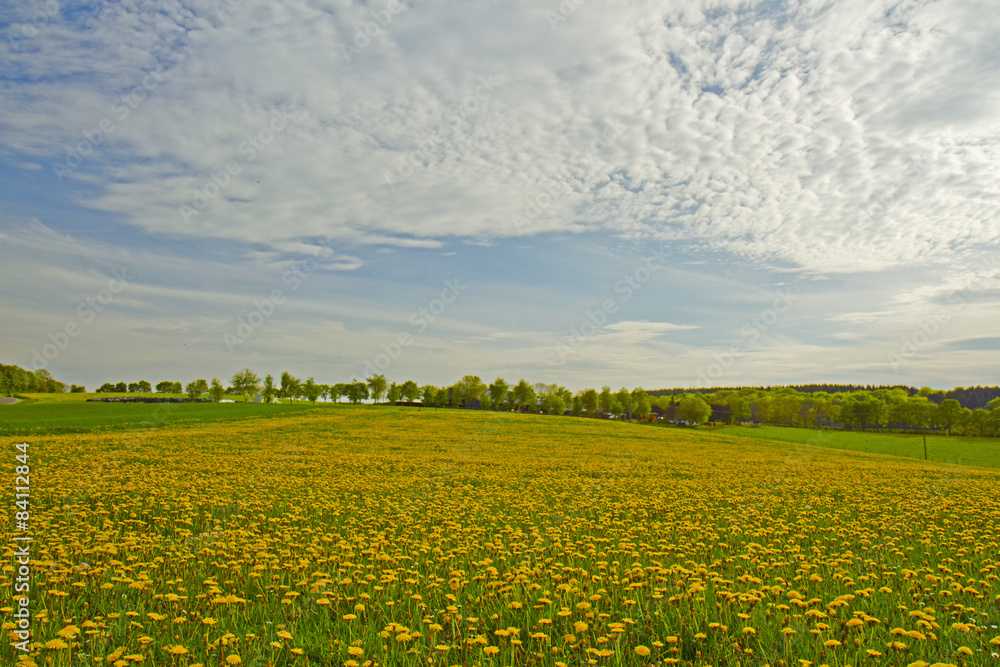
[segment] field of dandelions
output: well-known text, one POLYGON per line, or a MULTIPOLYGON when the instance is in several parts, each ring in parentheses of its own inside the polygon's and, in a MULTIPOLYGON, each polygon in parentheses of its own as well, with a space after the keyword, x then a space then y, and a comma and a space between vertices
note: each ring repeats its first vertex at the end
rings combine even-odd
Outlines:
MULTIPOLYGON (((173 425, 143 431, 41 436, 31 438, 32 642, 29 654, 5 646, 2 664, 115 667, 489 665, 929 666, 1000 665, 1000 472, 690 431, 596 420, 480 412, 336 406, 259 420, 173 425)), ((6 546, 1 584, 13 592, 14 547, 6 546)), ((5 634, 13 632, 11 592, 4 605, 5 634)))

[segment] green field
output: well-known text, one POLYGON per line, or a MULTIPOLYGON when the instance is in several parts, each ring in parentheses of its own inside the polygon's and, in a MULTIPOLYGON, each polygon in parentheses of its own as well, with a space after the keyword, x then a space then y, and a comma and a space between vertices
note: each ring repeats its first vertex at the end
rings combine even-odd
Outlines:
MULTIPOLYGON (((16 505, 9 486, 7 542, 31 534, 30 645, 0 647, 0 664, 27 667, 330 667, 645 667, 677 664, 683 667, 994 665, 1000 639, 999 471, 810 446, 759 437, 762 428, 746 434, 539 415, 379 406, 180 405, 174 420, 158 428, 27 436, 8 444, 7 465, 30 467, 30 504, 16 505), (269 419, 224 419, 253 409, 269 419)), ((61 397, 33 408, 52 419, 64 408, 94 420, 115 409, 151 406, 86 404, 61 397)), ((0 587, 12 591, 17 570, 0 567, 0 587)), ((2 416, 34 406, 0 406, 2 416)))
POLYGON ((251 402, 221 403, 170 403, 154 404, 132 403, 87 403, 86 398, 97 397, 122 396, 127 394, 64 394, 29 394, 21 403, 0 406, 0 435, 28 436, 32 435, 86 433, 108 430, 123 430, 145 428, 178 422, 208 422, 233 419, 266 418, 315 408, 309 403, 256 404, 251 402))
MULTIPOLYGON (((758 427, 747 427, 735 426, 714 431, 721 434, 734 435, 759 440, 770 440, 837 449, 922 459, 924 458, 924 440, 921 434, 896 434, 825 430, 768 426, 758 427)), ((926 435, 928 460, 951 464, 973 466, 1000 467, 1000 439, 935 435, 926 435)))

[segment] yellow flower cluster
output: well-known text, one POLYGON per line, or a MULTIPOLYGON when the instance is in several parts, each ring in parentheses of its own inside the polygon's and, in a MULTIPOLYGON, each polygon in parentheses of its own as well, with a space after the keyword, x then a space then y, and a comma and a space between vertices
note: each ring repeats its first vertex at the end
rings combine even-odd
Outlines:
MULTIPOLYGON (((1000 648, 1000 493, 1000 473, 777 443, 756 443, 718 434, 589 420, 476 412, 336 406, 260 421, 179 424, 150 432, 41 437, 31 445, 39 460, 33 470, 33 645, 21 665, 181 666, 228 665, 732 665, 992 665, 1000 648)), ((15 572, 6 556, 0 584, 10 589, 15 572)))

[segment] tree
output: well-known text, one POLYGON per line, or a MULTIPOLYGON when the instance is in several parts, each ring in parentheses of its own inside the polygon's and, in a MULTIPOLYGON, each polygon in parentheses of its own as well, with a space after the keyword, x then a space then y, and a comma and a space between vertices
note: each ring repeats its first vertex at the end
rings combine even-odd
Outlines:
POLYGON ((248 395, 253 394, 257 391, 260 383, 259 377, 253 372, 248 367, 234 374, 231 380, 231 384, 236 393, 242 396, 246 403, 248 395))
POLYGON ((433 402, 436 407, 446 407, 449 403, 449 390, 443 387, 436 389, 433 402))
POLYGON ((71 384, 70 391, 72 393, 85 393, 85 388, 83 385, 79 385, 71 384))
POLYGON ((349 383, 335 383, 331 390, 331 396, 334 397, 335 402, 340 403, 340 397, 347 397, 349 392, 349 383))
POLYGON ((377 374, 367 378, 367 385, 369 389, 368 395, 377 403, 387 391, 387 384, 384 375, 380 374, 377 374))
POLYGON ((408 403, 413 403, 419 398, 421 391, 415 381, 411 380, 406 380, 400 387, 401 397, 408 403))
POLYGON ((273 376, 269 374, 265 376, 262 389, 262 398, 264 402, 269 404, 273 402, 278 391, 274 383, 273 376))
POLYGON ((300 382, 298 378, 296 378, 286 371, 282 373, 281 380, 281 384, 279 392, 279 396, 288 399, 290 404, 291 404, 293 398, 298 397, 300 390, 300 382))
POLYGON ((637 388, 632 391, 632 404, 633 412, 636 418, 643 420, 647 418, 651 410, 651 406, 648 394, 641 388, 637 388))
POLYGON ((202 379, 198 379, 190 382, 186 385, 186 393, 190 402, 195 400, 208 391, 208 384, 206 380, 202 379))
POLYGON ((320 384, 320 395, 323 399, 325 403, 331 391, 331 386, 327 384, 320 384))
POLYGON ((454 384, 446 389, 447 397, 446 405, 453 407, 464 407, 464 403, 454 384))
POLYGON ((437 392, 437 388, 432 385, 425 385, 420 388, 421 394, 420 399, 423 406, 429 407, 435 405, 435 396, 437 392))
POLYGON ((750 403, 746 396, 737 391, 734 391, 727 395, 723 402, 729 409, 730 424, 747 420, 751 417, 750 403))
POLYGON ((986 423, 985 425, 987 433, 994 436, 1000 435, 1000 398, 996 398, 987 403, 986 407, 987 411, 986 423))
POLYGON ((156 392, 161 393, 172 393, 174 385, 172 381, 161 381, 155 386, 156 392))
POLYGON ((127 384, 123 380, 115 385, 115 392, 120 393, 126 393, 128 390, 127 384))
POLYGON ((534 389, 522 378, 511 390, 513 395, 516 407, 519 409, 526 406, 529 407, 534 405, 537 399, 534 389))
POLYGON ((112 383, 106 382, 99 387, 96 391, 99 393, 107 393, 114 392, 116 388, 112 383))
POLYGON ((301 386, 300 390, 302 395, 303 395, 314 404, 319 397, 322 391, 321 386, 315 383, 314 379, 310 376, 301 386))
POLYGON ((498 377, 487 387, 487 392, 490 399, 495 410, 499 410, 502 406, 507 396, 509 387, 503 378, 498 377))
POLYGON ((369 397, 369 385, 362 381, 355 380, 347 386, 347 396, 352 404, 359 404, 363 400, 369 397))
POLYGON ((964 434, 982 436, 987 432, 988 411, 982 408, 977 408, 968 415, 964 425, 964 434))
POLYGON ((935 417, 937 422, 946 428, 947 435, 951 436, 951 428, 960 420, 962 407, 958 401, 954 399, 944 399, 937 407, 935 417))
POLYGON ((457 394, 456 398, 460 407, 464 407, 473 401, 479 402, 482 408, 482 398, 487 394, 487 387, 477 375, 466 375, 454 386, 457 394))
POLYGON ((582 391, 580 395, 582 403, 582 413, 588 417, 592 417, 596 416, 599 405, 597 390, 589 388, 582 391))
POLYGON ((541 395, 540 407, 541 411, 554 415, 564 415, 566 410, 566 404, 564 399, 560 392, 556 391, 548 391, 541 395))
POLYGON ((614 396, 622 407, 622 411, 627 419, 631 419, 632 413, 632 397, 630 393, 626 388, 622 387, 614 396))
POLYGON ((571 405, 570 407, 571 415, 575 417, 579 417, 583 412, 583 400, 581 395, 579 392, 573 396, 571 405))
POLYGON ((215 402, 219 402, 225 394, 225 388, 217 378, 213 378, 209 391, 210 395, 215 402))
POLYGON ((389 385, 389 387, 386 394, 387 400, 391 405, 395 405, 400 399, 402 395, 401 387, 394 382, 389 385))
POLYGON ((608 415, 620 415, 624 413, 624 409, 617 397, 612 396, 611 403, 608 410, 608 415))
POLYGON ((682 418, 689 423, 705 423, 710 417, 712 412, 711 407, 701 396, 691 394, 686 394, 682 399, 679 405, 679 411, 682 418))
POLYGON ((598 402, 601 413, 607 415, 612 413, 614 399, 609 386, 605 385, 602 389, 598 397, 598 402))

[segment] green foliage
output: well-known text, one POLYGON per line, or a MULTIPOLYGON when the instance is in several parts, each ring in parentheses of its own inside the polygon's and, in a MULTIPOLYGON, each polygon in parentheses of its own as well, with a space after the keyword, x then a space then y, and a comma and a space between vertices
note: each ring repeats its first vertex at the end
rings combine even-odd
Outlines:
POLYGON ((380 400, 387 390, 387 385, 385 376, 381 374, 376 374, 368 378, 367 377, 368 396, 371 397, 376 402, 380 400))
POLYGON ((66 391, 66 384, 55 380, 47 370, 41 369, 33 372, 14 365, 8 365, 0 364, 0 396, 9 396, 19 393, 57 393, 66 391))
POLYGON ((248 367, 234 374, 231 380, 231 384, 235 392, 244 398, 245 403, 249 396, 256 392, 260 384, 259 377, 252 371, 248 367))
POLYGON ((206 380, 202 379, 198 379, 188 383, 185 388, 185 392, 189 400, 193 401, 208 391, 208 384, 206 380))
POLYGON ((301 386, 300 390, 302 395, 313 404, 315 404, 317 399, 319 398, 322 392, 322 386, 314 382, 314 377, 309 377, 301 386))
POLYGON ((225 388, 217 378, 213 378, 209 390, 209 394, 214 401, 217 402, 221 401, 225 394, 225 388))
POLYGON ((700 396, 693 394, 689 394, 684 396, 679 405, 679 411, 682 418, 688 422, 694 424, 699 424, 707 422, 712 413, 711 406, 700 396))

